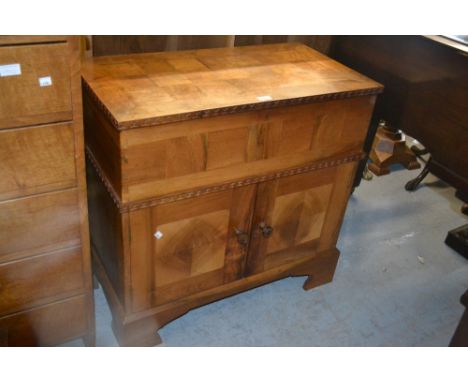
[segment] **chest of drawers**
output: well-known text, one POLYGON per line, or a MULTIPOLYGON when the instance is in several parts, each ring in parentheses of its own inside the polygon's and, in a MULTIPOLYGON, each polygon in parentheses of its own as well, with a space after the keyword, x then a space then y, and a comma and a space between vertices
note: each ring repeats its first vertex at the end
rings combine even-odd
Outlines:
POLYGON ((0 343, 7 346, 55 345, 82 336, 88 345, 94 344, 94 317, 88 230, 80 74, 79 37, 55 36, 1 36, 0 41, 0 343))
POLYGON ((304 289, 331 281, 339 254, 335 245, 377 93, 381 92, 381 86, 301 44, 280 44, 261 46, 93 58, 83 65, 85 132, 87 145, 92 253, 96 269, 112 308, 114 332, 122 345, 152 345, 161 341, 155 332, 165 324, 195 307, 286 276, 308 276, 304 289))

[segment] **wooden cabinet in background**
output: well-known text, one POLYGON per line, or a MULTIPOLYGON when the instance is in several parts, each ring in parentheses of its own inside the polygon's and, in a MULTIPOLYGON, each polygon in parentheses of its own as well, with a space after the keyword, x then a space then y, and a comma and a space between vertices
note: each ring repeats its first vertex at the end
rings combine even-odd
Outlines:
MULTIPOLYGON (((419 183, 429 171, 455 188, 460 199, 468 203, 468 156, 466 152, 468 144, 468 46, 441 36, 337 36, 334 40, 333 57, 343 63, 375 79, 385 85, 386 90, 376 104, 374 120, 384 119, 392 127, 398 129, 418 140, 432 156, 421 176, 407 184, 407 190, 415 190, 419 183)), ((367 148, 371 149, 372 137, 367 148)))
POLYGON ((92 250, 95 268, 111 306, 114 331, 121 345, 153 345, 161 341, 155 332, 168 322, 196 307, 286 276, 309 276, 305 289, 331 281, 339 254, 335 246, 377 93, 383 90, 380 85, 301 44, 278 44, 259 46, 94 58, 83 64, 85 131, 88 157, 89 199, 92 250))
POLYGON ((82 337, 87 345, 94 345, 94 315, 89 248, 81 95, 79 38, 62 36, 2 36, 0 42, 0 344, 7 346, 49 346, 82 337))

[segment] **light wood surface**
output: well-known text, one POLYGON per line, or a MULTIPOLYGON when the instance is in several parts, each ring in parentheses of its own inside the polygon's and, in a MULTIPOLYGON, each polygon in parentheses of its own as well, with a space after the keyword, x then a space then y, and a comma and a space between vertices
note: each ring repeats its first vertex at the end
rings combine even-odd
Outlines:
POLYGON ((0 264, 0 278, 2 281, 2 294, 0 300, 0 315, 4 315, 37 306, 43 305, 45 302, 56 301, 58 297, 66 297, 83 293, 83 279, 81 274, 75 271, 82 267, 81 252, 81 248, 78 247, 69 249, 32 257, 18 262, 0 264))
POLYGON ((205 116, 292 103, 307 102, 315 97, 331 99, 350 92, 378 93, 382 90, 379 84, 339 64, 325 56, 301 44, 274 44, 269 45, 173 52, 139 54, 122 56, 102 57, 87 60, 83 66, 83 77, 102 107, 109 113, 112 120, 119 129, 158 124, 176 120, 194 119, 205 116))
POLYGON ((0 46, 6 45, 27 44, 43 43, 60 42, 67 42, 69 36, 61 35, 0 35, 0 46))
MULTIPOLYGON (((123 188, 127 187, 129 201, 148 198, 148 194, 138 195, 144 184, 151 182, 154 197, 158 192, 166 194, 176 191, 176 182, 185 182, 193 187, 194 183, 189 180, 206 178, 219 179, 219 174, 234 177, 245 172, 258 173, 260 167, 267 169, 277 167, 272 163, 278 163, 280 157, 284 167, 294 162, 294 155, 307 155, 309 161, 320 158, 329 157, 346 152, 359 151, 367 129, 368 112, 373 108, 373 98, 359 97, 344 100, 242 113, 231 116, 223 116, 169 124, 157 127, 131 130, 122 133, 123 150, 122 155, 123 188), (169 187, 160 191, 158 184, 174 177, 174 183, 163 182, 169 187)), ((213 180, 203 181, 211 184, 213 180)))
POLYGON ((265 46, 95 58, 86 64, 84 96, 92 245, 95 268, 111 306, 114 332, 121 345, 154 345, 161 341, 155 332, 165 324, 195 307, 286 276, 308 276, 304 290, 332 281, 338 257, 336 242, 377 94, 382 86, 299 44, 265 46), (250 103, 250 97, 265 89, 277 95, 276 103, 250 103), (211 112, 222 103, 222 111, 211 112), (169 99, 163 94, 170 89, 169 99), (200 95, 190 93, 196 88, 200 95))
POLYGON ((59 189, 69 188, 76 185, 76 169, 75 171, 73 125, 69 123, 29 128, 24 128, 4 130, 0 130, 0 172, 2 176, 0 180, 0 201, 59 189))
POLYGON ((1 89, 0 98, 0 129, 44 123, 72 120, 72 103, 70 85, 70 67, 67 43, 45 44, 9 46, 0 46, 0 65, 19 64, 21 68, 21 75, 14 75, 0 78, 1 89), (40 86, 39 78, 50 77, 51 86, 40 86))
POLYGON ((80 58, 79 38, 64 36, 1 36, 0 41, 0 64, 18 64, 22 71, 18 74, 0 78, 0 331, 4 334, 4 346, 52 346, 81 336, 87 345, 94 345, 94 311, 90 256, 85 174, 84 169, 84 144, 81 99, 80 58), (46 86, 39 86, 42 77, 50 77, 46 86))
POLYGON ((80 222, 77 193, 75 190, 67 190, 33 196, 22 199, 16 199, 0 203, 0 261, 19 258, 40 253, 45 250, 49 250, 71 246, 77 246, 80 242, 80 222))
POLYGON ((133 234, 131 250, 132 256, 132 276, 134 311, 155 306, 207 289, 223 284, 225 280, 229 280, 236 277, 231 273, 233 265, 236 269, 242 266, 233 264, 237 259, 242 261, 243 251, 242 247, 231 242, 228 253, 228 237, 236 238, 235 229, 247 232, 250 218, 253 199, 253 186, 246 187, 184 200, 137 211, 130 213, 130 229, 133 234), (155 232, 160 232, 164 235, 159 240, 154 237, 155 232), (239 207, 235 202, 242 198, 243 204, 239 207), (144 300, 147 304, 134 304, 140 300, 144 300), (155 269, 148 274, 144 269, 155 269), (229 262, 224 261, 229 255, 229 262), (237 210, 240 207, 244 214, 237 210), (252 200, 246 199, 248 195, 252 200))
POLYGON ((15 314, 5 316, 0 318, 0 330, 5 331, 5 346, 53 346, 59 343, 79 337, 88 330, 87 317, 81 313, 87 309, 87 303, 84 294, 74 297, 20 312, 15 314))
POLYGON ((122 131, 120 135, 93 105, 89 92, 85 91, 87 143, 120 203, 134 205, 140 201, 171 194, 180 193, 209 184, 226 183, 280 169, 285 169, 321 159, 339 156, 345 153, 357 153, 361 150, 362 142, 366 134, 370 114, 376 98, 368 96, 264 110, 247 112, 122 131))

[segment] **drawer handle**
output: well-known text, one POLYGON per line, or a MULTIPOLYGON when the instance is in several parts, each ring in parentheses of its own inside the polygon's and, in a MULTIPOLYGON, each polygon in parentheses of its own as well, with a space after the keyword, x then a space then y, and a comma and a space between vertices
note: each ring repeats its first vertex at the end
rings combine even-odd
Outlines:
POLYGON ((248 245, 249 237, 247 233, 237 228, 235 228, 235 235, 236 233, 238 243, 242 246, 246 246, 248 245))
POLYGON ((263 237, 268 238, 272 235, 273 231, 273 228, 265 223, 266 222, 261 222, 258 227, 262 233, 263 237))

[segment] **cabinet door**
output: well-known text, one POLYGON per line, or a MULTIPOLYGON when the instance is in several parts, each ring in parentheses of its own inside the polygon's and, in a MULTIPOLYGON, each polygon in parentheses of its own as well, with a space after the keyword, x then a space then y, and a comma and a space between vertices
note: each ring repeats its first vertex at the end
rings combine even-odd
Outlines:
POLYGON ((258 188, 252 226, 251 242, 246 270, 246 274, 256 274, 279 266, 306 258, 316 256, 318 252, 335 247, 341 222, 349 195, 356 163, 348 163, 338 167, 328 168, 261 183, 258 188))
POLYGON ((245 263, 254 196, 256 187, 252 185, 155 206, 130 212, 132 308, 133 312, 159 305, 215 287, 242 277, 245 263))

